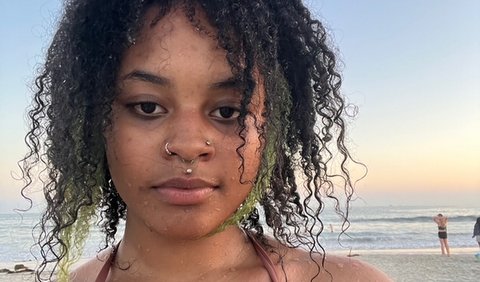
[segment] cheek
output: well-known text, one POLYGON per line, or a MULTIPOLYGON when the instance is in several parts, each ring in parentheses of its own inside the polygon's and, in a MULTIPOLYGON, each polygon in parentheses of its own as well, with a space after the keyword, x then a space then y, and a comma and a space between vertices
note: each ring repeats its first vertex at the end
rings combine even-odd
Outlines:
POLYGON ((152 167, 148 164, 152 161, 149 158, 153 156, 152 152, 153 148, 150 144, 146 143, 147 138, 141 139, 135 139, 131 137, 135 135, 125 131, 117 130, 108 133, 106 136, 106 141, 107 145, 106 152, 108 165, 112 179, 119 192, 133 186, 138 187, 142 187, 142 179, 144 174, 148 174, 150 168, 152 167), (151 152, 147 154, 146 152, 151 152))
POLYGON ((261 153, 261 149, 257 131, 252 122, 247 120, 246 127, 247 125, 248 130, 245 136, 245 142, 240 138, 237 133, 232 133, 231 135, 216 139, 215 145, 216 147, 215 164, 214 166, 218 168, 219 175, 225 176, 225 181, 234 185, 247 182, 251 184, 255 180, 260 163, 261 153), (238 153, 236 148, 240 148, 238 153))
POLYGON ((256 128, 253 123, 253 119, 249 118, 247 121, 248 131, 246 135, 245 145, 243 150, 241 151, 243 155, 244 161, 244 175, 243 180, 254 181, 258 171, 260 164, 262 149, 261 143, 259 139, 259 135, 256 128))
POLYGON ((126 150, 125 151, 123 147, 127 144, 122 144, 116 137, 115 135, 112 135, 107 138, 107 151, 106 149, 107 156, 107 160, 110 173, 113 181, 117 189, 120 190, 124 187, 132 185, 133 178, 127 181, 129 175, 129 171, 127 168, 128 164, 132 162, 129 158, 129 156, 125 154, 126 150))

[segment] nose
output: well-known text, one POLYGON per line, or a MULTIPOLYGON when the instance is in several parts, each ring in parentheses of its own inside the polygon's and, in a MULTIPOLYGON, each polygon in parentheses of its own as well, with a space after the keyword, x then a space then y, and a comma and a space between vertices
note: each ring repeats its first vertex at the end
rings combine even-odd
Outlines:
POLYGON ((197 139, 190 142, 176 140, 171 142, 167 141, 164 146, 164 150, 167 158, 170 158, 176 156, 183 162, 192 162, 197 160, 200 161, 206 161, 212 158, 214 154, 215 150, 213 146, 213 141, 203 138, 205 139, 197 139))
POLYGON ((201 117, 193 118, 178 117, 170 121, 172 122, 163 147, 164 155, 167 159, 171 159, 177 156, 182 162, 195 161, 206 161, 214 157, 215 151, 214 141, 208 135, 208 126, 205 121, 203 121, 201 117))

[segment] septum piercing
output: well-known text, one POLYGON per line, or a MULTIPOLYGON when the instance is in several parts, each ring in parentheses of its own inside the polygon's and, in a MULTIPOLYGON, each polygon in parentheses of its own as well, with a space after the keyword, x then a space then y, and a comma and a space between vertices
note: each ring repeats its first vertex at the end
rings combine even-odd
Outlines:
MULTIPOLYGON (((172 156, 173 154, 168 148, 170 144, 167 141, 164 147, 165 151, 167 155, 172 156)), ((189 163, 192 165, 194 164, 195 160, 195 159, 190 160, 186 160, 180 157, 180 159, 182 162, 183 163, 189 163)), ((184 173, 188 175, 193 173, 193 169, 191 168, 187 168, 184 173)), ((212 144, 212 142, 211 141, 207 139, 205 142, 205 143, 207 146, 211 146, 212 144)))
POLYGON ((184 163, 189 163, 193 165, 195 161, 195 159, 190 160, 186 160, 182 158, 180 158, 183 164, 184 163))

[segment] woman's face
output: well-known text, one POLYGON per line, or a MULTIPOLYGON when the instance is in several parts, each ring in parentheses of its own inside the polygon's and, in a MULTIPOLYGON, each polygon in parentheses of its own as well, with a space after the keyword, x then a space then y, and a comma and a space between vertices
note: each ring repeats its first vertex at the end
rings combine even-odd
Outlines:
MULTIPOLYGON (((120 195, 128 206, 127 227, 137 232, 152 231, 168 237, 181 238, 196 238, 210 233, 233 214, 249 193, 258 168, 261 150, 257 132, 251 116, 247 118, 246 144, 239 150, 244 158, 244 173, 240 171, 241 160, 236 151, 243 142, 239 136, 237 118, 242 96, 234 79, 224 50, 218 47, 215 40, 195 29, 180 10, 174 10, 153 26, 149 24, 156 15, 156 9, 151 9, 146 16, 146 22, 136 42, 124 55, 118 78, 119 97, 113 102, 112 125, 106 132, 108 164, 113 181, 120 195), (168 154, 165 148, 167 142, 172 155, 168 154)), ((261 85, 255 93, 249 110, 260 119, 265 89, 261 85)), ((201 23, 211 32, 215 31, 200 14, 201 23)))

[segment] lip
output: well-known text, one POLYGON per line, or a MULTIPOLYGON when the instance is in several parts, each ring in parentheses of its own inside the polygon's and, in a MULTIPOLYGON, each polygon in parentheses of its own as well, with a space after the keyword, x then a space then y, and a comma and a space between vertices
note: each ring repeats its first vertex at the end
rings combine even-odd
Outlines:
POLYGON ((213 192, 218 188, 218 184, 198 178, 172 178, 151 186, 155 191, 158 198, 162 201, 172 205, 186 206, 200 204, 212 196, 213 192))

